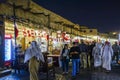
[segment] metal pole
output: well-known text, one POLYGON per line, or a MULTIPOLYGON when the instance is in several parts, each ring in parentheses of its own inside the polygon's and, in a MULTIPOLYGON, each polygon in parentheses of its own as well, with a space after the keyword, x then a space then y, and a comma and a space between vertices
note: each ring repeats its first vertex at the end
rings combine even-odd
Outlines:
POLYGON ((16 43, 17 45, 16 40, 16 30, 15 32, 16 28, 15 29, 16 25, 16 17, 15 6, 15 2, 13 2, 13 17, 14 29, 14 34, 15 46, 15 57, 16 55, 16 43))

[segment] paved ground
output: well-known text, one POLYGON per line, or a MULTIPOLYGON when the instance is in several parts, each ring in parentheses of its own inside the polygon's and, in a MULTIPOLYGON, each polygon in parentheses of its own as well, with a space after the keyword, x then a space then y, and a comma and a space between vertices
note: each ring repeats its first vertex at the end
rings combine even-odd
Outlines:
MULTIPOLYGON (((108 73, 107 73, 100 71, 95 72, 91 71, 85 71, 81 70, 80 74, 78 74, 75 80, 120 80, 120 66, 115 66, 113 67, 112 68, 112 72, 108 73)), ((0 78, 0 80, 29 80, 29 73, 25 71, 21 71, 21 74, 15 74, 13 71, 11 74, 0 78)), ((56 78, 54 79, 50 77, 48 80, 74 80, 72 79, 71 78, 71 70, 68 75, 62 75, 61 69, 60 68, 56 68, 56 78)), ((40 78, 42 78, 39 80, 46 80, 45 77, 45 75, 44 74, 40 74, 40 78)))
MULTIPOLYGON (((83 71, 81 70, 80 74, 78 74, 75 80, 120 80, 120 66, 113 66, 115 67, 111 67, 113 68, 111 72, 109 73, 108 73, 101 71, 95 71, 97 72, 93 71, 83 71)), ((64 76, 63 76, 61 80, 74 80, 72 79, 71 78, 71 74, 69 74, 64 76)))

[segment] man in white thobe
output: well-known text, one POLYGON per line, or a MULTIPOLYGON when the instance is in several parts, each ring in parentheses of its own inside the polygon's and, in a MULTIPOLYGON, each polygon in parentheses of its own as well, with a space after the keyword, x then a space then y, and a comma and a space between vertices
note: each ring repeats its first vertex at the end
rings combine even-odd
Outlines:
POLYGON ((101 52, 102 44, 100 43, 96 43, 96 46, 93 48, 92 55, 94 58, 94 67, 96 68, 101 66, 101 52))
POLYGON ((25 63, 29 61, 29 68, 30 76, 30 80, 39 80, 38 73, 39 67, 39 63, 40 61, 44 62, 44 58, 41 52, 41 50, 38 46, 36 41, 32 41, 32 42, 29 48, 26 50, 25 55, 25 60, 24 61, 25 63))
POLYGON ((102 66, 107 72, 111 71, 111 63, 113 54, 113 50, 111 44, 110 43, 106 41, 103 47, 102 48, 101 52, 102 56, 102 64, 103 62, 102 66))

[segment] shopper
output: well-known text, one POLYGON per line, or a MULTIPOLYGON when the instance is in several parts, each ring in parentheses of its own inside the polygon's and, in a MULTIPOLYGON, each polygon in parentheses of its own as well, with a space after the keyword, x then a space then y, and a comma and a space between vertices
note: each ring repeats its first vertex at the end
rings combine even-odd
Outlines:
POLYGON ((69 53, 68 44, 65 44, 63 49, 62 50, 60 54, 60 59, 62 63, 62 66, 63 74, 68 74, 69 61, 69 53))
POLYGON ((111 70, 111 63, 113 54, 113 50, 111 45, 107 40, 101 50, 102 58, 102 68, 105 69, 106 72, 110 72, 111 70))
POLYGON ((96 43, 96 45, 93 49, 92 54, 94 58, 94 66, 95 70, 98 69, 100 69, 102 63, 101 58, 102 54, 101 56, 101 52, 102 44, 100 43, 96 43))
POLYGON ((79 73, 80 68, 79 70, 80 64, 80 50, 78 46, 78 42, 73 42, 73 47, 70 48, 70 54, 72 61, 72 78, 75 78, 76 74, 79 73))
POLYGON ((92 53, 93 49, 95 46, 96 42, 94 41, 92 41, 90 45, 88 46, 88 50, 89 60, 88 58, 89 67, 92 71, 94 67, 94 59, 92 53))
POLYGON ((115 44, 112 45, 113 51, 114 52, 112 60, 115 60, 116 58, 116 63, 118 63, 119 57, 120 47, 116 41, 115 44))
POLYGON ((81 54, 80 53, 81 62, 81 67, 85 69, 87 68, 87 56, 88 48, 87 50, 88 47, 87 46, 84 42, 84 40, 81 40, 81 45, 80 43, 79 47, 81 54))
POLYGON ((24 62, 28 62, 29 60, 29 68, 30 76, 30 80, 39 80, 38 74, 39 66, 40 61, 44 62, 44 58, 41 52, 41 50, 38 46, 36 41, 32 41, 30 47, 26 50, 25 54, 25 58, 24 62))

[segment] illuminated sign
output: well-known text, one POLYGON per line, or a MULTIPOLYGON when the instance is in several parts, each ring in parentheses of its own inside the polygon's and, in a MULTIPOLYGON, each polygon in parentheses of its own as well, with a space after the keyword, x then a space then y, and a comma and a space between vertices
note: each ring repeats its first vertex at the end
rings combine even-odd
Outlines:
POLYGON ((5 39, 11 39, 12 37, 12 35, 5 35, 5 39))

